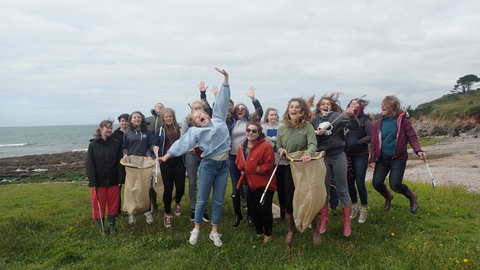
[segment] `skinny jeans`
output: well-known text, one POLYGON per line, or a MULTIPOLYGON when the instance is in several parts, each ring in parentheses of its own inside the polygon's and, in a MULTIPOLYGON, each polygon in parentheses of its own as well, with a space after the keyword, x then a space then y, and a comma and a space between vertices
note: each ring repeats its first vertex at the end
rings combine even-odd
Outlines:
POLYGON ((189 183, 189 188, 188 188, 190 203, 190 208, 195 210, 195 206, 197 198, 197 182, 198 176, 197 178, 198 168, 200 164, 201 160, 201 159, 197 154, 189 152, 187 152, 184 156, 185 160, 186 170, 188 175, 189 183))
POLYGON ((385 195, 387 188, 384 183, 387 176, 390 172, 389 179, 389 183, 390 187, 393 191, 397 193, 406 194, 409 187, 402 183, 407 161, 406 159, 396 159, 398 158, 390 159, 386 159, 380 158, 376 163, 373 175, 373 181, 372 179, 373 187, 380 193, 385 195))
POLYGON ((210 196, 210 193, 213 188, 212 203, 212 207, 211 226, 219 226, 223 208, 223 203, 227 185, 228 179, 229 163, 229 159, 223 160, 215 160, 207 158, 206 160, 205 158, 200 162, 199 171, 199 185, 198 196, 195 208, 195 224, 201 224, 203 215, 210 196))
POLYGON ((348 155, 351 159, 355 177, 354 181, 349 181, 348 185, 351 202, 354 204, 358 203, 357 190, 358 188, 358 194, 360 198, 362 208, 368 206, 368 202, 367 191, 365 183, 366 174, 368 166, 368 162, 369 154, 363 154, 361 155, 348 155))

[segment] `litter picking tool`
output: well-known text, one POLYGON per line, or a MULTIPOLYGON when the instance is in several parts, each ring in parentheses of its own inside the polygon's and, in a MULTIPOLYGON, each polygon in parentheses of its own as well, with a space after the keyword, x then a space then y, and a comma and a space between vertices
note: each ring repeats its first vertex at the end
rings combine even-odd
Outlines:
POLYGON ((103 218, 103 216, 101 210, 100 201, 99 199, 97 187, 94 188, 94 189, 97 202, 98 209, 100 217, 102 233, 103 236, 106 235, 104 227, 103 218))
POLYGON ((422 156, 422 160, 423 160, 430 175, 432 183, 433 190, 435 191, 436 185, 433 175, 430 169, 427 161, 426 158, 425 154, 423 152, 422 156))
MULTIPOLYGON (((273 178, 278 167, 280 162, 275 166, 275 167, 269 180, 265 188, 260 200, 261 205, 264 205, 265 199, 265 195, 273 178)), ((282 155, 279 157, 282 158, 283 156, 283 152, 282 155)))

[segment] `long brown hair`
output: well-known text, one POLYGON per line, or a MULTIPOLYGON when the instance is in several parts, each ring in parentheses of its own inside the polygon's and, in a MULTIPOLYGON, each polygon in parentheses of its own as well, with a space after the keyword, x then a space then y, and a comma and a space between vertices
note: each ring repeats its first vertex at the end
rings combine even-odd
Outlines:
POLYGON ((161 118, 164 124, 164 128, 166 136, 171 143, 172 143, 179 139, 180 137, 180 129, 178 125, 175 113, 172 108, 167 108, 162 111, 161 118), (173 122, 171 125, 167 125, 164 120, 164 116, 168 113, 172 113, 173 122))
POLYGON ((314 113, 315 115, 321 113, 320 105, 323 100, 327 100, 330 101, 332 107, 332 111, 334 111, 342 113, 343 111, 340 105, 339 96, 343 94, 340 93, 333 93, 329 95, 327 95, 327 94, 321 97, 317 103, 316 102, 316 107, 314 111, 314 113))
POLYGON ((302 127, 311 120, 312 116, 312 113, 309 108, 308 104, 306 100, 302 98, 292 98, 289 102, 286 110, 284 114, 283 115, 283 124, 286 126, 292 126, 298 128, 302 127), (301 108, 301 112, 299 116, 295 119, 291 119, 289 115, 289 110, 290 104, 293 102, 298 102, 301 108))
POLYGON ((389 112, 386 116, 393 117, 400 115, 403 111, 403 110, 401 107, 401 103, 399 99, 394 95, 388 95, 383 99, 382 104, 389 108, 389 112))

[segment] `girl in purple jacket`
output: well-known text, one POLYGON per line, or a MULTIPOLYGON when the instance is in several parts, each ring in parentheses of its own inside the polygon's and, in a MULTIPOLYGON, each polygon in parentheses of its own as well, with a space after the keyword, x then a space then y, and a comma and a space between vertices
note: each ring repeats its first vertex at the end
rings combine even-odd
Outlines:
POLYGON ((409 199, 411 212, 414 213, 418 210, 417 196, 409 187, 402 183, 408 157, 407 148, 407 142, 410 144, 414 151, 419 157, 426 156, 419 144, 416 133, 408 119, 405 112, 401 108, 399 99, 393 95, 384 97, 381 106, 381 116, 374 124, 371 140, 371 147, 369 163, 370 167, 374 168, 373 181, 373 186, 386 199, 383 209, 388 212, 393 196, 384 183, 386 177, 390 172, 389 179, 389 183, 390 187, 394 192, 403 194, 409 199))

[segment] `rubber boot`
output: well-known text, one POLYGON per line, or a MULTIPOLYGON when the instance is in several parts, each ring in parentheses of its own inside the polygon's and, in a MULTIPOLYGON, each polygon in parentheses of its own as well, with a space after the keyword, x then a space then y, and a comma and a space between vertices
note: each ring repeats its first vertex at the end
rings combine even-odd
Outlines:
POLYGON ((320 234, 324 233, 326 231, 328 223, 329 223, 328 212, 328 205, 326 204, 321 208, 320 212, 321 216, 321 221, 319 231, 320 234))
POLYGON ((350 210, 350 206, 346 206, 348 207, 342 207, 343 217, 343 234, 348 237, 351 233, 351 227, 350 210))
POLYGON ((107 236, 107 235, 104 229, 102 222, 103 220, 99 218, 97 219, 95 219, 97 226, 97 227, 100 232, 102 236, 107 236), (103 226, 103 230, 102 228, 103 226))
POLYGON ((418 198, 416 194, 409 188, 408 189, 404 195, 409 199, 410 203, 410 210, 413 214, 414 213, 417 211, 418 207, 417 198, 418 198))
POLYGON ((316 215, 312 221, 311 223, 312 237, 314 246, 315 245, 319 245, 321 242, 321 236, 319 232, 319 226, 318 219, 318 215, 316 215))
MULTIPOLYGON (((392 201, 394 197, 386 187, 385 191, 379 193, 385 198, 385 202, 383 208, 384 211, 388 211, 390 209, 391 205, 391 201, 392 201)), ((407 196, 406 194, 405 196, 407 196)))
POLYGON ((236 196, 232 196, 233 205, 235 214, 235 218, 232 226, 235 227, 239 226, 241 220, 243 220, 243 217, 241 213, 240 201, 240 197, 238 195, 236 196))
POLYGON ((107 219, 109 226, 109 228, 110 234, 114 235, 118 233, 117 232, 115 229, 115 223, 116 217, 115 215, 111 216, 109 215, 107 219))
POLYGON ((285 243, 289 245, 292 243, 294 235, 295 235, 297 230, 295 226, 295 223, 293 218, 293 214, 289 213, 286 213, 286 219, 288 228, 288 232, 285 239, 285 243))

